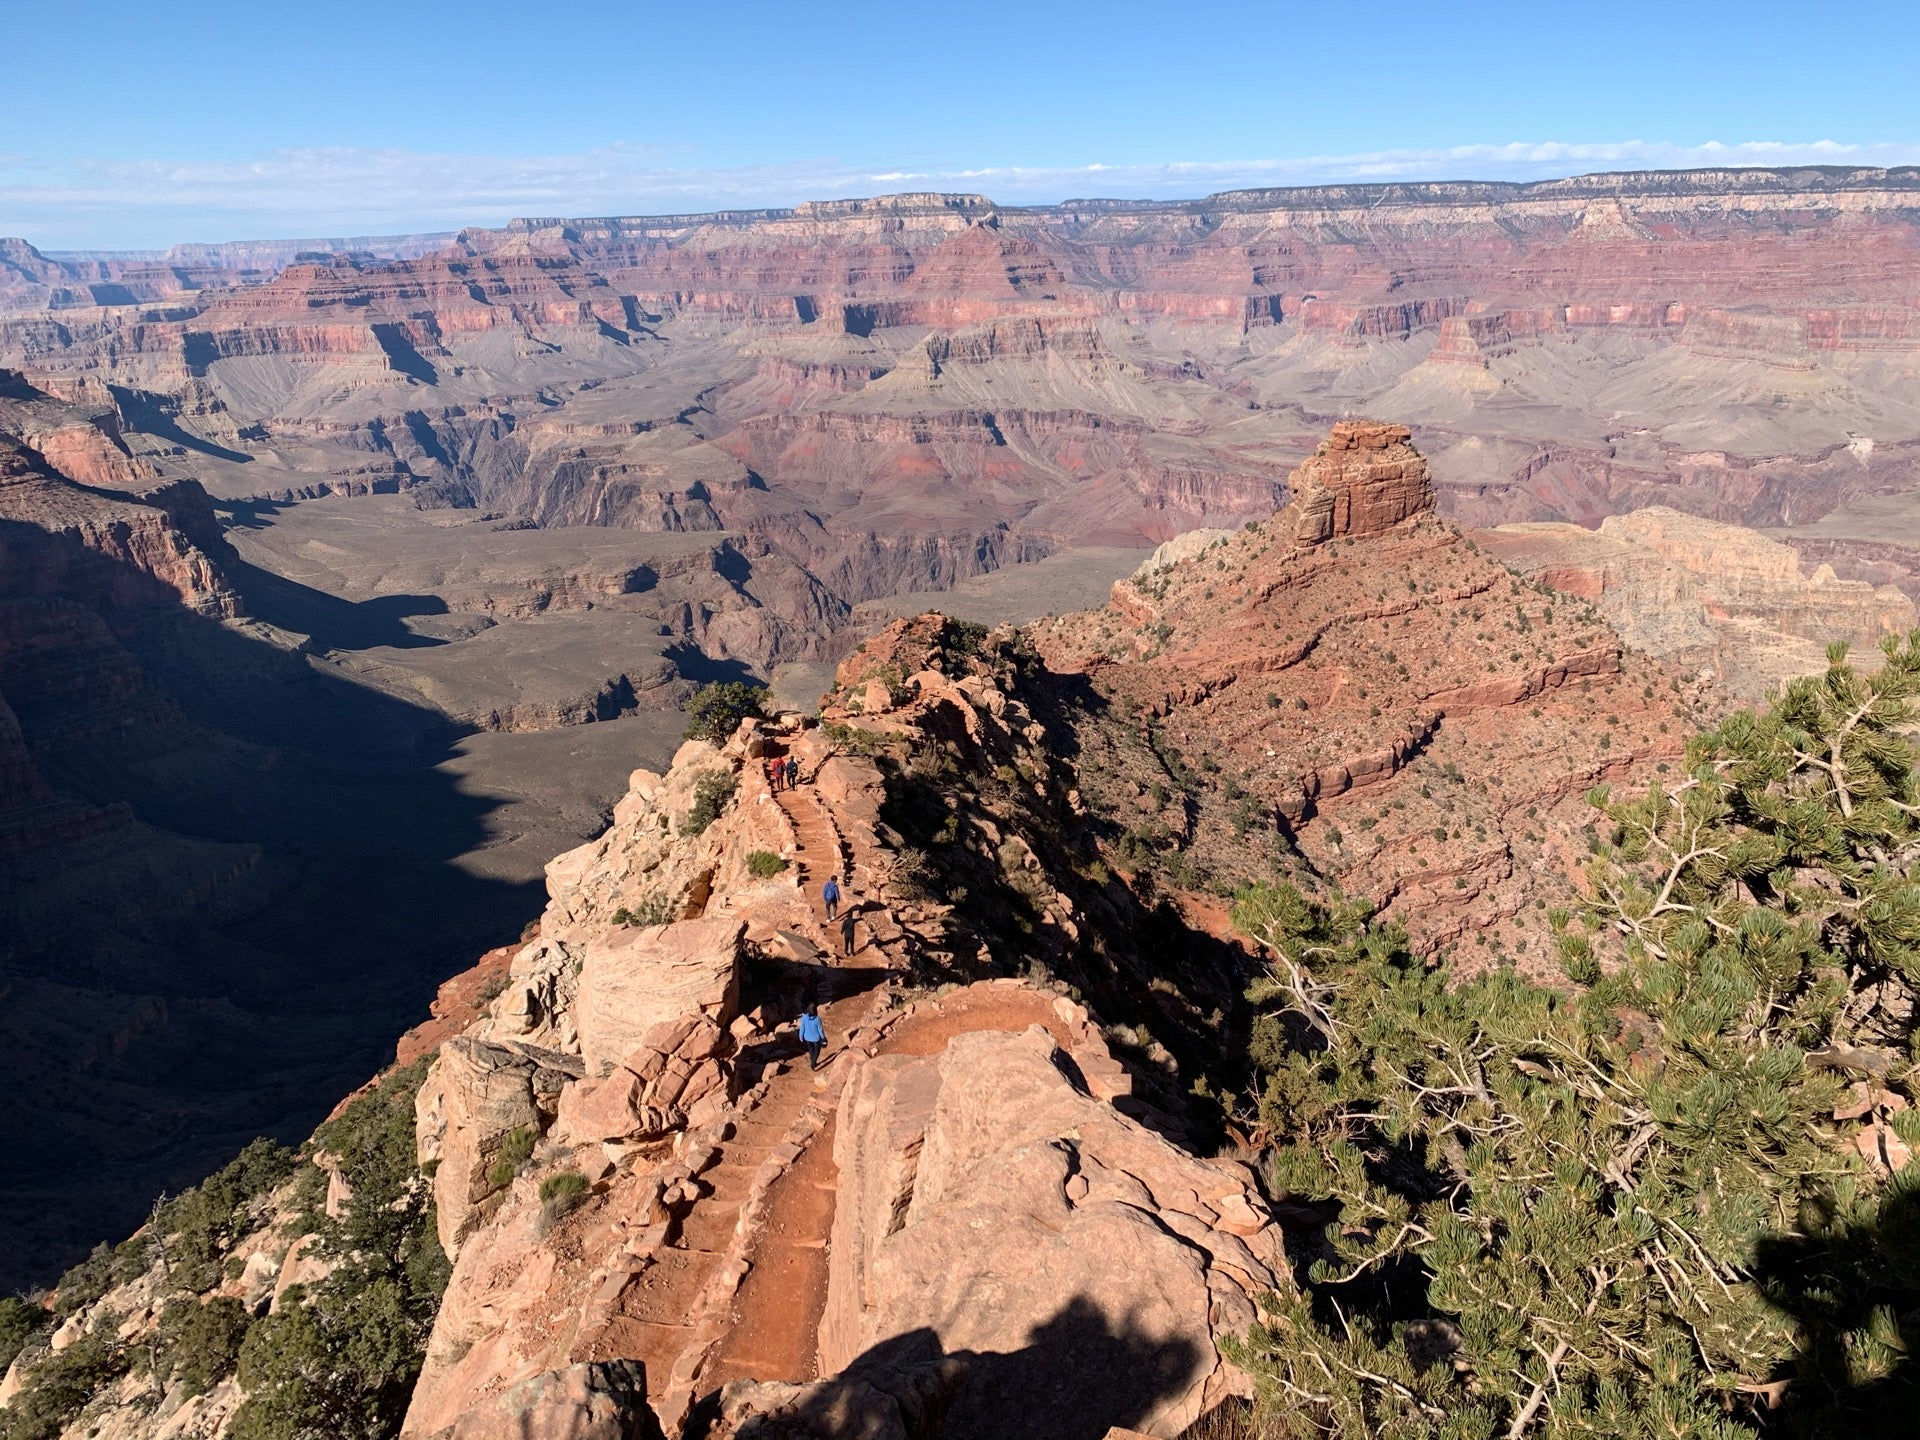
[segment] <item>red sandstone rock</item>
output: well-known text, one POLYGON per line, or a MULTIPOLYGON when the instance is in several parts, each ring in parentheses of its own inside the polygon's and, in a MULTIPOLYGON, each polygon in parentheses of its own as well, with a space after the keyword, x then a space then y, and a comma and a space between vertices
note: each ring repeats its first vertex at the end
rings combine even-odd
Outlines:
POLYGON ((725 1100, 729 1077, 719 1058, 727 1047, 727 1033, 707 1014, 695 1011, 650 1028, 640 1046, 605 1078, 587 1078, 567 1090, 560 1107, 557 1133, 572 1140, 598 1143, 656 1139, 683 1128, 715 1095, 725 1100))
POLYGON ((746 925, 737 917, 720 915, 699 920, 639 929, 621 927, 590 943, 582 954, 575 1012, 581 1049, 590 1073, 606 1074, 640 1048, 649 1047, 658 1026, 672 1024, 691 1014, 702 1015, 719 1031, 732 1021, 737 1008, 739 948, 746 925))
POLYGON ((538 1131, 543 1120, 533 1089, 538 1062, 521 1052, 461 1034, 443 1045, 417 1098, 416 1106, 423 1159, 438 1161, 434 1182, 439 1237, 448 1255, 457 1257, 462 1240, 489 1213, 483 1208, 502 1188, 489 1175, 507 1136, 517 1130, 538 1131))
POLYGON ((1296 863, 1283 852, 1253 865, 1246 838, 1276 819, 1313 872, 1371 900, 1432 949, 1465 942, 1474 958, 1511 945, 1524 962, 1549 963, 1544 910, 1569 900, 1584 851, 1585 793, 1596 781, 1642 775, 1675 755, 1696 722, 1674 675, 1627 656, 1597 611, 1521 580, 1432 514, 1424 462, 1399 427, 1343 421, 1302 474, 1299 499, 1267 523, 1217 537, 1117 584, 1108 610, 1034 625, 1034 637, 1055 670, 1084 677, 1109 702, 1100 719, 1075 721, 1076 783, 1117 828, 1220 867, 1219 883, 1244 883, 1296 863), (1177 806, 1152 799, 1177 787, 1160 753, 1168 750, 1199 773, 1177 783, 1189 798, 1177 806))
POLYGON ((449 1428, 435 1432, 431 1440, 559 1440, 661 1440, 662 1431, 648 1404, 645 1366, 633 1361, 616 1360, 578 1364, 523 1379, 463 1416, 449 1428))
POLYGON ((843 1097, 834 1146, 841 1184, 831 1252, 831 1282, 820 1337, 820 1369, 829 1374, 911 1335, 932 1334, 956 1371, 944 1436, 990 1436, 1011 1395, 1023 1394, 1031 1408, 1023 1434, 1066 1425, 1096 1386, 1109 1410, 1128 1410, 1155 1431, 1174 1433, 1245 1382, 1200 1338, 1234 1332, 1254 1322, 1253 1296, 1278 1284, 1284 1268, 1277 1231, 1244 1170, 1201 1162, 1072 1086, 1053 1059, 1054 1040, 1038 1032, 959 1035, 940 1056, 876 1060, 862 1069, 843 1097))
POLYGON ((1411 433, 1406 427, 1361 420, 1339 421, 1313 457, 1289 476, 1295 543, 1312 546, 1337 537, 1374 535, 1434 506, 1425 460, 1408 443, 1411 433))

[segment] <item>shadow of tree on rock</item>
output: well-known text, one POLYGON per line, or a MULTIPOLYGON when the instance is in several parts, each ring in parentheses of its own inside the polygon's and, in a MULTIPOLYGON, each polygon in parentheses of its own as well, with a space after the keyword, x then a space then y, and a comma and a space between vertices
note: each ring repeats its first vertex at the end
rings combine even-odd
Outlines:
POLYGON ((1797 1234, 1765 1237, 1756 1248, 1755 1280, 1768 1302, 1797 1321, 1801 1331, 1800 1351, 1779 1415, 1783 1433, 1814 1437, 1858 1437, 1915 1433, 1920 1427, 1920 1370, 1914 1366, 1912 1348, 1920 1342, 1920 1166, 1910 1165, 1866 1214, 1842 1215, 1829 1200, 1803 1203, 1797 1234))
POLYGON ((1130 1317, 1112 1318, 1086 1296, 1074 1296, 1047 1320, 1032 1327, 1023 1346, 1010 1352, 945 1350, 933 1329, 920 1328, 874 1345, 833 1378, 805 1386, 781 1405, 752 1416, 731 1432, 743 1440, 889 1440, 1100 1440, 1110 1428, 1146 1425, 1166 1406, 1186 1395, 1204 1374, 1205 1348, 1189 1336, 1156 1337, 1141 1330, 1130 1317))

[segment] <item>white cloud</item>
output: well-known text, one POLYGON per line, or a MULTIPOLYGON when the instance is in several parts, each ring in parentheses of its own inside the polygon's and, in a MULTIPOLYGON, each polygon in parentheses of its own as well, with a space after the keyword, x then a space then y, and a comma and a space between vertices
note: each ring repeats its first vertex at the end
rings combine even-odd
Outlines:
POLYGON ((1527 179, 1597 170, 1812 164, 1893 165, 1920 163, 1920 143, 1845 144, 1833 141, 1676 144, 1633 140, 1614 143, 1520 143, 1287 158, 1135 164, 1098 161, 1071 167, 980 166, 862 167, 827 160, 729 168, 689 168, 660 150, 625 145, 547 156, 489 156, 340 148, 284 150, 241 161, 45 161, 0 153, 0 234, 22 234, 48 248, 156 247, 180 240, 399 233, 498 223, 518 215, 638 214, 789 205, 799 201, 913 189, 977 190, 1005 203, 1036 203, 1090 196, 1183 198, 1218 190, 1264 186, 1421 179, 1527 179))

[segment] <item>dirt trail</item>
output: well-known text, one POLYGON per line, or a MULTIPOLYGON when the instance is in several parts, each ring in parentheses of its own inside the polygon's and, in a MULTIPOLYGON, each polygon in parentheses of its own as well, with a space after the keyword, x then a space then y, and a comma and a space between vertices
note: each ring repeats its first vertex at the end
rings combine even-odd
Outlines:
POLYGON ((754 1264, 735 1300, 726 1341, 702 1377, 702 1389, 716 1389, 735 1379, 803 1381, 817 1377, 816 1338, 826 1302, 830 1237, 837 1196, 837 1170, 832 1157, 834 1122, 830 1118, 797 1161, 770 1191, 768 1218, 753 1255, 754 1264))
MULTIPOLYGON (((817 1378, 817 1334, 826 1303, 831 1234, 837 1193, 838 1170, 833 1157, 834 1123, 830 1117, 801 1155, 770 1190, 763 1229, 753 1252, 753 1266, 730 1308, 727 1338, 701 1377, 701 1390, 710 1393, 734 1379, 801 1382, 817 1378)), ((919 1055, 938 1053, 954 1035, 984 1030, 1021 1031, 1036 1023, 1050 1028, 1064 1045, 1070 1038, 1048 999, 1026 989, 987 987, 930 1007, 889 1031, 874 1052, 919 1055)), ((837 1074, 831 1088, 836 1094, 845 1077, 837 1074)))
POLYGON ((697 1178, 697 1198, 668 1194, 666 1237, 649 1262, 628 1280, 591 1344, 591 1358, 633 1357, 646 1363, 650 1396, 669 1415, 683 1414, 688 1401, 739 1375, 785 1375, 809 1366, 826 1289, 826 1240, 833 1216, 832 1116, 844 1067, 835 1063, 881 1005, 880 979, 904 962, 897 926, 879 922, 896 943, 880 946, 862 921, 857 956, 842 960, 839 924, 827 924, 818 891, 828 874, 839 876, 845 889, 853 852, 810 783, 773 793, 797 837, 793 860, 799 885, 782 928, 819 946, 819 965, 800 964, 764 983, 756 1004, 778 1028, 747 1043, 738 1060, 745 1085, 765 1088, 728 1130, 697 1178), (812 1071, 789 1022, 807 999, 818 1002, 828 1036, 820 1074, 812 1071), (784 1200, 768 1215, 774 1192, 798 1192, 806 1204, 784 1200), (714 1320, 728 1317, 716 1344, 714 1320))
POLYGON ((821 966, 796 966, 761 999, 769 1015, 791 1017, 802 998, 818 998, 828 1038, 820 1074, 811 1072, 796 1037, 786 1027, 750 1043, 740 1058, 743 1074, 765 1080, 761 1099, 737 1122, 699 1177, 700 1196, 674 1216, 668 1246, 626 1289, 598 1349, 647 1361, 650 1392, 669 1395, 664 1413, 678 1417, 734 1379, 804 1381, 816 1377, 817 1334, 826 1302, 838 1173, 833 1157, 834 1111, 851 1069, 873 1053, 935 1054, 954 1034, 983 1029, 1021 1030, 1037 1022, 1065 1035, 1049 1001, 1019 987, 980 987, 929 1005, 887 1028, 884 974, 907 971, 909 937, 893 907, 887 855, 849 839, 805 771, 800 786, 773 792, 796 837, 793 860, 799 885, 790 914, 791 932, 819 945, 821 966), (856 955, 842 959, 840 926, 826 921, 819 891, 828 874, 839 877, 845 900, 859 912, 856 955), (869 890, 852 877, 881 882, 869 890))
POLYGON ((894 943, 900 936, 900 927, 882 891, 869 888, 872 877, 885 873, 881 856, 862 854, 843 835, 804 772, 800 787, 773 792, 775 799, 792 824, 799 841, 795 861, 812 937, 831 958, 841 956, 842 938, 838 922, 827 922, 820 890, 829 875, 837 878, 842 894, 842 906, 856 912, 855 955, 858 964, 906 966, 906 954, 894 943))
POLYGON ((719 1149, 717 1162, 701 1173, 699 1200, 670 1223, 669 1242, 626 1288, 612 1317, 595 1342, 596 1358, 619 1356, 645 1361, 651 1399, 665 1392, 677 1363, 693 1338, 692 1318, 699 1296, 719 1274, 754 1173, 801 1110, 805 1086, 776 1084, 719 1149))
POLYGON ((799 787, 774 792, 775 799, 793 825, 798 841, 795 863, 811 915, 817 913, 820 889, 829 875, 845 879, 847 870, 846 847, 813 789, 804 783, 799 787))

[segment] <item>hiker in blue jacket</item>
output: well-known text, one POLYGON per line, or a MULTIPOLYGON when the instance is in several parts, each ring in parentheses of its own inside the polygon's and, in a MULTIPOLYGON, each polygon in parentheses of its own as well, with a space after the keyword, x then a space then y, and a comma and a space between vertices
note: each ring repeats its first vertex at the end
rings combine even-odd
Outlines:
POLYGON ((841 892, 835 877, 829 876, 823 886, 822 893, 827 921, 831 922, 837 917, 838 907, 841 897, 841 892))
POLYGON ((815 1008, 809 1004, 799 1020, 798 1033, 809 1054, 810 1069, 817 1070, 825 1037, 823 1024, 815 1008))

